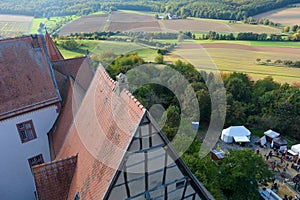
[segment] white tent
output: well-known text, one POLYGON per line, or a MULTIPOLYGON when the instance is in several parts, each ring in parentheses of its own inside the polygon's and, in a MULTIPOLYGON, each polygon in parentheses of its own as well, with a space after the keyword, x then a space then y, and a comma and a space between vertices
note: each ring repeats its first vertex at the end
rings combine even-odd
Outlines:
POLYGON ((296 154, 297 152, 299 156, 300 154, 300 144, 295 145, 291 146, 291 150, 295 152, 296 154))
POLYGON ((228 143, 237 142, 250 142, 250 139, 251 133, 248 129, 243 126, 232 126, 228 128, 223 130, 222 133, 221 138, 224 142, 228 143))
POLYGON ((260 144, 263 146, 267 143, 266 136, 264 136, 260 138, 260 144))
POLYGON ((269 130, 265 132, 264 131, 264 135, 266 136, 267 141, 271 142, 274 138, 276 138, 280 136, 280 134, 270 129, 271 130, 269 130))

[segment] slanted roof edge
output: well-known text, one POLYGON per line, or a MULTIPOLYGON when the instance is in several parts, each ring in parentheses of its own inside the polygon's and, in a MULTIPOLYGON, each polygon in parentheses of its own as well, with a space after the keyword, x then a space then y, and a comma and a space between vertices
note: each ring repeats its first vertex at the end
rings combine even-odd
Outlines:
POLYGON ((10 111, 5 113, 0 114, 0 120, 2 120, 10 118, 14 116, 29 112, 35 110, 40 109, 38 108, 46 107, 50 105, 52 105, 61 101, 62 100, 57 97, 49 100, 44 101, 31 105, 20 108, 13 110, 10 111))
POLYGON ((41 37, 42 43, 44 48, 45 54, 47 60, 48 66, 50 70, 51 77, 54 85, 55 90, 60 101, 62 100, 58 87, 55 77, 55 76, 51 62, 48 49, 47 48, 47 47, 44 35, 39 36, 41 37))

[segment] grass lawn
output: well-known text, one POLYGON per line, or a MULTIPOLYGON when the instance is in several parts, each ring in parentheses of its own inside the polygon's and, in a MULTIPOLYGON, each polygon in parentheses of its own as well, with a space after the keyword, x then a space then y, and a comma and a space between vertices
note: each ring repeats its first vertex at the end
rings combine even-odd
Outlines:
POLYGON ((292 48, 300 48, 300 42, 295 42, 281 41, 283 42, 279 41, 277 42, 271 41, 252 41, 250 42, 251 46, 258 46, 275 47, 292 48))
POLYGON ((67 50, 62 47, 61 47, 58 42, 58 47, 62 54, 65 58, 72 58, 80 56, 84 56, 86 54, 86 50, 89 50, 89 52, 97 54, 100 54, 104 52, 111 51, 117 55, 124 54, 134 51, 146 61, 151 62, 153 62, 155 57, 157 56, 156 49, 141 45, 134 43, 123 42, 113 41, 104 41, 82 40, 78 40, 77 42, 79 43, 80 47, 76 50, 67 50))
POLYGON ((248 129, 251 131, 252 135, 259 137, 263 137, 264 135, 264 131, 262 130, 252 129, 248 129))
POLYGON ((109 12, 99 11, 97 12, 92 13, 89 15, 96 15, 103 14, 107 14, 109 12))
POLYGON ((153 16, 154 18, 155 12, 149 12, 143 11, 145 12, 140 11, 126 10, 118 10, 118 11, 126 13, 136 14, 143 15, 153 16))
POLYGON ((74 16, 58 17, 52 17, 48 20, 47 18, 34 18, 32 24, 30 32, 30 34, 34 34, 39 32, 38 31, 40 23, 42 23, 46 25, 47 29, 50 29, 57 25, 56 24, 61 22, 62 21, 67 17, 71 18, 71 20, 74 20, 80 17, 78 16, 72 15, 74 16))
POLYGON ((273 47, 292 48, 300 48, 300 42, 278 41, 249 41, 231 40, 194 40, 194 42, 201 44, 205 44, 212 43, 216 44, 220 43, 231 44, 238 44, 252 46, 258 46, 269 47, 273 47))
POLYGON ((146 48, 145 49, 141 49, 136 51, 139 56, 143 58, 146 62, 154 62, 155 57, 158 55, 157 52, 157 50, 156 49, 146 48))

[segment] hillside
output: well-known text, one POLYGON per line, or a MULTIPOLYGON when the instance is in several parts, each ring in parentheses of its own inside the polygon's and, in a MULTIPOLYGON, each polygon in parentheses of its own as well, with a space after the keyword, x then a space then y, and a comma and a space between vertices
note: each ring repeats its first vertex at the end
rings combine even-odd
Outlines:
POLYGON ((134 1, 136 0, 116 1, 112 1, 108 2, 104 0, 97 1, 95 0, 67 0, 63 1, 55 0, 42 0, 38 1, 30 0, 1 0, 0 14, 14 14, 31 15, 37 17, 46 17, 72 15, 84 15, 99 11, 108 11, 120 9, 146 11, 151 11, 159 13, 165 13, 169 12, 175 15, 183 17, 196 17, 222 19, 230 19, 239 20, 245 17, 251 16, 274 9, 284 7, 289 4, 298 3, 300 2, 300 0, 203 0, 199 1, 195 0, 184 0, 180 1, 170 0, 157 0, 159 1, 152 0, 148 1, 144 0, 134 1))

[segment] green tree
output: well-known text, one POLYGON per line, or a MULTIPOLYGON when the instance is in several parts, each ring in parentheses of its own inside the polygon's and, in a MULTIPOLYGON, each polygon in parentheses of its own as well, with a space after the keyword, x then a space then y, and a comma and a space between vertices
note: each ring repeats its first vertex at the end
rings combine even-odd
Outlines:
POLYGON ((249 79, 247 75, 242 73, 238 73, 234 72, 234 73, 230 75, 227 79, 224 80, 225 86, 228 92, 232 94, 234 100, 240 101, 241 102, 245 102, 247 103, 251 101, 252 99, 252 83, 249 79))
POLYGON ((279 89, 280 85, 279 83, 275 82, 271 76, 268 76, 261 80, 259 80, 254 84, 253 91, 254 97, 256 97, 257 98, 270 91, 279 89))
POLYGON ((164 63, 164 59, 162 54, 158 54, 155 58, 154 61, 159 64, 163 64, 164 63))
POLYGON ((256 200, 260 198, 258 191, 259 183, 266 184, 273 176, 272 172, 268 169, 268 165, 266 164, 261 156, 256 154, 252 150, 246 149, 241 150, 232 150, 229 155, 224 158, 221 164, 220 169, 220 186, 223 193, 229 200, 242 200, 246 199, 251 200, 256 200))
POLYGON ((290 27, 289 26, 285 26, 283 30, 283 32, 288 33, 290 31, 290 27))

